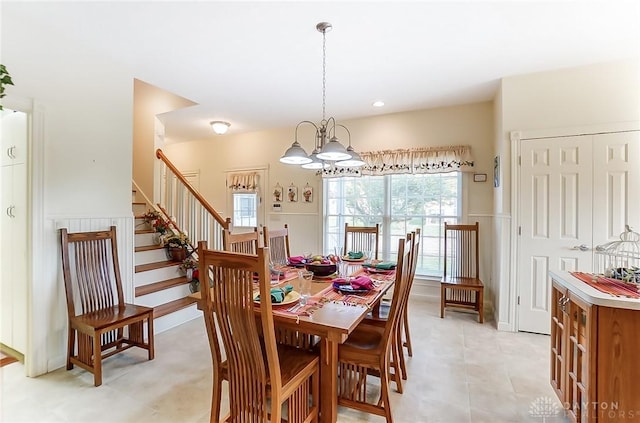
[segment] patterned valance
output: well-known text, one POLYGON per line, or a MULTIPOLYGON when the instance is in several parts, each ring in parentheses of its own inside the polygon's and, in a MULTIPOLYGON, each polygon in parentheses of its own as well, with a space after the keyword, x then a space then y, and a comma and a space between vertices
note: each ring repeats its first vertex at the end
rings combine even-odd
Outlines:
POLYGON ((446 147, 436 147, 399 150, 387 150, 371 152, 364 152, 359 155, 366 164, 359 168, 343 168, 333 166, 322 171, 323 177, 400 174, 411 173, 415 174, 424 173, 444 173, 456 171, 469 172, 473 170, 474 163, 471 157, 470 146, 450 146, 446 147))
POLYGON ((248 172, 244 173, 240 173, 232 174, 229 177, 229 189, 236 191, 256 191, 258 188, 258 174, 255 172, 248 172))

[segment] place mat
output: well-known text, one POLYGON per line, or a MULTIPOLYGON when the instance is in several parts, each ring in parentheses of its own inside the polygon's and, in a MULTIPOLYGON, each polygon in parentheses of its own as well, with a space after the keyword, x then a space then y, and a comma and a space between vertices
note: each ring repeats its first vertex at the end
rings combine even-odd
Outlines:
POLYGON ((354 276, 364 275, 369 276, 373 280, 377 282, 382 281, 395 281, 396 270, 385 271, 384 273, 370 273, 365 269, 361 267, 349 276, 356 277, 354 276))
POLYGON ((640 294, 635 285, 625 283, 625 282, 618 280, 588 273, 578 272, 569 272, 575 277, 601 292, 609 294, 616 297, 623 297, 636 299, 640 299, 640 294))

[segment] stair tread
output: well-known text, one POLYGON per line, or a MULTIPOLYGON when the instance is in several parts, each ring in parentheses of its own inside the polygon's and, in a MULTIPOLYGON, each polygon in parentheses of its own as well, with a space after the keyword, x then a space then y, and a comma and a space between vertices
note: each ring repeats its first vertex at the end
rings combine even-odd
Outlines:
POLYGON ((194 298, 188 296, 154 307, 154 319, 156 319, 163 316, 187 307, 195 303, 197 300, 194 298))
POLYGON ((146 246, 141 246, 135 247, 135 252, 150 251, 152 250, 163 249, 164 247, 160 245, 148 245, 146 246))
POLYGON ((144 264, 138 265, 135 266, 135 273, 138 273, 146 271, 153 270, 166 267, 177 266, 181 263, 176 261, 170 260, 166 260, 168 261, 163 261, 144 264))
POLYGON ((178 277, 156 282, 143 285, 139 286, 135 288, 135 296, 138 297, 146 295, 166 289, 181 285, 188 284, 190 281, 187 280, 186 276, 178 277))
POLYGON ((156 231, 153 229, 136 229, 135 232, 135 234, 142 234, 153 233, 156 231))

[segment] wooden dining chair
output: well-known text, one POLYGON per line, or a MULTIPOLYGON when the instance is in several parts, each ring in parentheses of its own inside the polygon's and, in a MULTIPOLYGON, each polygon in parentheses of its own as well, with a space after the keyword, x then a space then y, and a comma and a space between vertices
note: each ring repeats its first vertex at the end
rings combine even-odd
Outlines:
POLYGON ((205 242, 199 242, 199 275, 204 275, 211 288, 202 290, 200 306, 205 316, 205 323, 214 362, 214 381, 211 418, 214 419, 214 408, 220 409, 218 387, 225 376, 229 381, 229 414, 222 420, 228 422, 281 422, 282 404, 286 404, 288 421, 292 423, 313 422, 318 420, 319 380, 319 357, 311 352, 277 343, 275 334, 270 291, 271 287, 267 248, 258 248, 257 255, 208 250, 205 242), (258 320, 254 306, 254 273, 259 275, 260 312, 258 320), (218 332, 227 358, 225 365, 225 374, 216 378, 215 371, 222 365, 218 332))
POLYGON ((441 281, 441 317, 443 319, 446 307, 454 307, 475 310, 479 315, 479 322, 483 324, 483 284, 479 277, 479 228, 478 221, 474 224, 456 224, 452 225, 444 222, 444 264, 443 277, 441 281))
POLYGON ((290 256, 289 235, 288 226, 286 223, 282 229, 269 229, 265 226, 263 229, 264 241, 264 246, 269 248, 271 263, 278 265, 286 265, 290 256))
POLYGON ((134 346, 148 350, 148 360, 154 359, 153 308, 125 303, 119 266, 115 225, 108 230, 92 232, 70 233, 64 227, 60 231, 63 273, 68 315, 67 371, 77 365, 94 374, 94 386, 102 385, 102 360, 134 346), (145 341, 145 321, 147 341, 145 341))
POLYGON ((371 252, 373 256, 372 259, 378 259, 379 249, 379 224, 370 227, 358 226, 351 226, 347 223, 345 223, 343 256, 344 254, 345 256, 350 252, 371 252))
POLYGON ((399 242, 396 278, 389 317, 383 326, 362 324, 358 325, 343 344, 338 345, 338 369, 339 373, 338 392, 338 404, 347 407, 385 417, 387 422, 393 422, 389 393, 389 380, 394 380, 397 386, 401 387, 400 376, 396 366, 395 371, 391 373, 391 359, 397 363, 398 358, 393 345, 396 335, 400 328, 402 305, 402 299, 408 286, 408 280, 410 276, 410 260, 411 240, 400 239, 399 242), (380 377, 379 397, 376 403, 367 402, 367 396, 368 374, 380 377))
POLYGON ((260 245, 260 240, 258 230, 255 226, 253 231, 244 233, 232 233, 227 229, 223 229, 223 247, 225 251, 249 254, 257 254, 257 250, 260 245))
MULTIPOLYGON (((411 247, 409 259, 411 263, 409 272, 408 285, 402 300, 401 322, 400 327, 396 335, 396 339, 394 345, 398 352, 398 364, 402 379, 407 380, 407 372, 403 349, 406 348, 408 357, 413 357, 409 324, 408 311, 409 299, 411 290, 415 276, 419 254, 419 247, 421 239, 421 229, 417 227, 414 232, 407 234, 407 239, 411 240, 411 247)), ((371 314, 367 316, 364 323, 371 323, 377 321, 385 321, 389 318, 390 303, 381 303, 379 306, 373 309, 371 314)))

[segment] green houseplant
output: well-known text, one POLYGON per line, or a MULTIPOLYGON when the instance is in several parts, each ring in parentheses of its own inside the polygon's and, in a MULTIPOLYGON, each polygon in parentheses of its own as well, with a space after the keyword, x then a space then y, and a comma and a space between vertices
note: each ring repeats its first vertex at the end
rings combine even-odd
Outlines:
MULTIPOLYGON (((4 64, 0 64, 0 99, 1 99, 6 96, 5 95, 5 85, 14 85, 13 81, 12 81, 11 77, 6 68, 4 64)), ((0 110, 3 110, 3 107, 1 103, 0 106, 0 110)))

